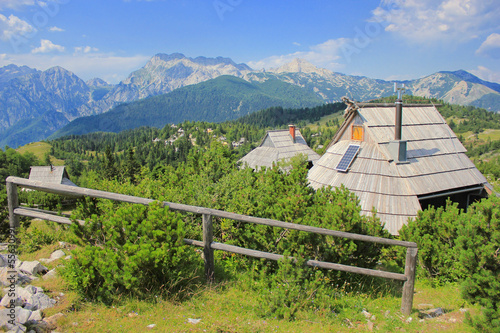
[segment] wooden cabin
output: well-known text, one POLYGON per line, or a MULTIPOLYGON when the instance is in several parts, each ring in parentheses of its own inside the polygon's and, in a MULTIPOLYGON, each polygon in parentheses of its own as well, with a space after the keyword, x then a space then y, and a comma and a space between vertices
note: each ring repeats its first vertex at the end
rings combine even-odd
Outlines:
POLYGON ((38 181, 46 183, 55 184, 60 184, 67 185, 76 186, 70 179, 68 174, 66 170, 65 171, 65 166, 55 166, 49 165, 51 166, 31 166, 29 178, 31 180, 38 181))
POLYGON ((488 196, 492 190, 491 186, 466 155, 466 150, 438 111, 434 105, 404 105, 402 109, 402 119, 396 127, 398 121, 394 104, 359 104, 349 105, 344 114, 345 120, 329 145, 326 152, 315 164, 308 174, 308 178, 312 187, 317 188, 330 185, 334 187, 344 185, 358 196, 363 214, 368 215, 372 214, 372 208, 376 209, 377 215, 391 234, 398 234, 399 229, 411 218, 416 217, 419 210, 426 208, 430 205, 439 206, 443 205, 448 197, 457 202, 464 208, 475 199, 488 196), (394 133, 400 132, 399 138, 394 133))
POLYGON ((288 161, 293 157, 300 154, 306 155, 307 161, 312 165, 321 157, 309 147, 299 130, 293 125, 289 125, 289 130, 272 130, 267 132, 265 136, 261 141, 258 147, 253 150, 238 161, 242 163, 242 167, 248 166, 254 169, 258 169, 262 167, 270 168, 279 161, 288 161))

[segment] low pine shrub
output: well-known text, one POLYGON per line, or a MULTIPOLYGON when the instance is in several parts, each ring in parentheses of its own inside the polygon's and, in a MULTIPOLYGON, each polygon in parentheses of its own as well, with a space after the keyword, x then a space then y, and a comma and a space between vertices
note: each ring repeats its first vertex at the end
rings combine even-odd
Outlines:
POLYGON ((186 246, 183 241, 185 233, 184 224, 179 214, 170 211, 159 203, 153 203, 148 207, 140 205, 123 205, 100 216, 94 215, 87 219, 84 226, 74 223, 74 232, 86 242, 86 246, 73 252, 73 257, 63 270, 63 275, 71 289, 78 291, 85 298, 109 303, 123 296, 132 296, 144 299, 158 294, 169 295, 176 293, 176 297, 182 297, 182 291, 196 278, 197 268, 203 267, 193 249, 186 246))
POLYGON ((417 243, 419 250, 419 269, 421 274, 439 282, 458 281, 462 283, 462 294, 465 299, 473 303, 482 305, 482 314, 475 317, 469 317, 469 322, 477 329, 482 332, 500 332, 500 198, 493 196, 469 206, 467 212, 460 211, 455 204, 448 202, 445 208, 432 208, 419 213, 418 217, 400 230, 400 235, 403 240, 413 241, 417 243))

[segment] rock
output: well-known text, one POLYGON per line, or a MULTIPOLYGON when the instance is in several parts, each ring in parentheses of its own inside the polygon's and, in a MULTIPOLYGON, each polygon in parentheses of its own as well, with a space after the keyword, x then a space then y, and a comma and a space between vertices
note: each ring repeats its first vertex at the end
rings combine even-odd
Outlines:
POLYGON ((422 312, 421 316, 425 318, 433 318, 438 317, 444 314, 443 310, 439 306, 439 308, 432 309, 422 312))
POLYGON ((7 308, 0 310, 0 327, 4 327, 5 328, 7 324, 12 324, 12 320, 15 320, 16 325, 18 323, 22 325, 23 325, 28 321, 30 316, 32 312, 19 306, 14 307, 16 308, 7 308))
POLYGON ((5 286, 10 287, 14 282, 14 285, 20 285, 26 283, 31 282, 32 279, 28 276, 22 273, 15 269, 12 269, 7 267, 4 267, 0 268, 0 283, 5 286))
POLYGON ((364 309, 363 309, 361 313, 366 317, 364 318, 368 318, 367 319, 371 317, 372 315, 364 309))
POLYGON ((44 275, 43 275, 42 279, 44 279, 44 280, 53 278, 57 276, 57 272, 55 268, 49 271, 44 275))
POLYGON ((31 295, 31 297, 27 299, 25 304, 25 308, 32 310, 43 310, 54 306, 57 302, 49 297, 49 296, 43 293, 36 293, 38 294, 31 295))
POLYGON ((73 258, 71 257, 73 256, 69 255, 65 257, 65 260, 69 260, 73 258))
POLYGON ((41 310, 35 310, 37 311, 32 311, 31 315, 29 319, 29 321, 41 321, 42 319, 42 315, 41 310))
POLYGON ((408 317, 406 320, 406 323, 411 323, 413 319, 412 317, 408 317))
POLYGON ((0 256, 0 267, 6 267, 8 265, 7 258, 5 258, 1 253, 0 256))
POLYGON ((8 293, 4 296, 0 302, 0 305, 6 307, 7 307, 11 304, 14 304, 14 306, 22 306, 24 303, 22 298, 20 297, 19 296, 17 292, 14 292, 15 295, 12 297, 10 297, 8 293))
POLYGON ((368 319, 367 327, 369 331, 373 331, 374 327, 374 323, 369 320, 368 319))
POLYGON ((61 319, 61 318, 65 316, 61 313, 57 313, 52 316, 44 319, 42 322, 44 322, 48 324, 48 328, 52 330, 54 330, 57 326, 57 321, 61 319))
POLYGON ((188 318, 188 323, 197 324, 202 320, 200 319, 196 319, 188 318))
POLYGON ((32 313, 32 311, 20 307, 16 307, 16 321, 19 323, 24 325, 29 319, 32 313))
POLYGON ((21 272, 22 272, 33 275, 46 273, 49 270, 44 266, 39 263, 41 262, 35 261, 30 261, 32 262, 24 261, 19 268, 21 272))
POLYGON ((59 259, 66 256, 65 252, 61 250, 56 250, 58 251, 53 252, 50 257, 50 259, 55 260, 59 259))
POLYGON ((461 308, 458 310, 462 313, 464 313, 468 311, 468 309, 462 308, 461 308))
POLYGON ((33 326, 35 329, 37 333, 44 332, 42 333, 49 332, 53 332, 53 329, 55 329, 55 325, 54 327, 49 325, 50 324, 43 320, 36 322, 33 326))
POLYGON ((147 326, 148 329, 152 329, 157 325, 155 324, 151 324, 147 326))
POLYGON ((66 256, 65 252, 61 250, 55 250, 51 255, 49 259, 44 258, 40 259, 40 261, 45 263, 49 263, 64 257, 66 256))
POLYGON ((23 333, 27 331, 27 329, 24 325, 18 324, 14 325, 10 324, 8 324, 4 327, 8 329, 7 333, 23 333))

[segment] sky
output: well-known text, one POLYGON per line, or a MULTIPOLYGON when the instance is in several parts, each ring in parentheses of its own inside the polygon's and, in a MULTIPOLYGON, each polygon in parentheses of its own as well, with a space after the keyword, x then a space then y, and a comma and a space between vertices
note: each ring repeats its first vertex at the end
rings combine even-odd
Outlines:
POLYGON ((97 77, 114 84, 128 77, 131 72, 144 66, 151 57, 158 53, 181 53, 189 57, 227 57, 238 63, 245 63, 255 69, 278 67, 296 58, 304 59, 319 67, 346 74, 388 80, 416 79, 441 71, 466 70, 486 81, 500 82, 500 0, 494 0, 220 0, 0 0, 0 67, 11 64, 24 65, 42 70, 55 66, 64 67, 85 80, 97 77))

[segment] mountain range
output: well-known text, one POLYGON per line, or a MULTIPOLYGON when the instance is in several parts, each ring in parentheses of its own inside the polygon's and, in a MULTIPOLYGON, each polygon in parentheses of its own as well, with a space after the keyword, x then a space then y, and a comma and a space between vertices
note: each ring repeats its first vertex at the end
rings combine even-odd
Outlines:
MULTIPOLYGON (((246 106, 245 113, 257 111, 259 107, 270 107, 287 100, 297 107, 309 106, 314 99, 318 104, 335 101, 346 95, 355 100, 362 101, 392 95, 394 82, 342 74, 319 68, 304 60, 297 59, 276 69, 266 70, 254 70, 245 64, 237 64, 228 58, 187 57, 179 53, 169 54, 158 54, 152 57, 143 68, 133 72, 126 79, 115 85, 111 85, 100 79, 93 79, 86 82, 64 68, 56 67, 41 71, 25 66, 10 65, 0 68, 0 146, 8 145, 14 147, 46 138, 75 119, 104 113, 124 103, 131 103, 152 97, 171 93, 183 87, 185 92, 194 89, 197 93, 210 92, 210 95, 192 98, 204 101, 205 105, 213 106, 219 97, 210 88, 200 89, 195 85, 223 76, 236 77, 254 85, 252 92, 265 93, 259 85, 269 81, 276 88, 278 81, 284 83, 270 95, 258 99, 269 103, 244 104, 250 100, 242 95, 231 95, 231 104, 224 110, 224 105, 220 105, 217 112, 233 118, 238 113, 232 104, 234 97, 246 106), (290 94, 298 96, 294 101, 289 100, 290 94), (297 94, 297 87, 304 92, 297 94)), ((403 81, 409 94, 440 99, 450 103, 482 107, 491 111, 500 111, 500 84, 484 81, 465 71, 460 70, 453 72, 438 72, 419 79, 403 81)), ((232 90, 243 85, 241 80, 225 80, 223 85, 215 83, 217 94, 227 94, 222 88, 232 90)), ((180 111, 175 118, 176 122, 196 117, 196 112, 190 111, 190 115, 183 118, 180 111)), ((183 109, 176 96, 164 100, 176 100, 176 107, 183 109)), ((226 120, 214 114, 210 119, 226 120)), ((171 117, 164 117, 164 121, 170 121, 171 117)), ((144 125, 138 122, 137 126, 144 125)))

